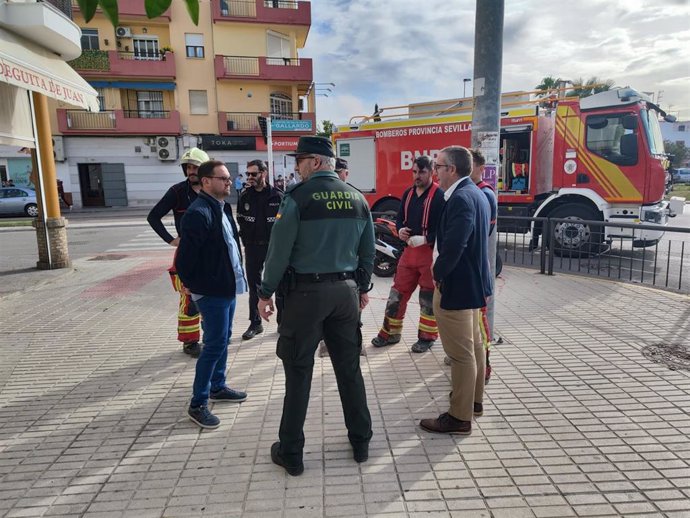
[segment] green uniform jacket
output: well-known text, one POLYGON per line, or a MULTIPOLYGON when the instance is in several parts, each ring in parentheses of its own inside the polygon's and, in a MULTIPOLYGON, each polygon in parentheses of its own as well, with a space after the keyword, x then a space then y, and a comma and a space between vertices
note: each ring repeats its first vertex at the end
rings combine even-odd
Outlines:
POLYGON ((274 293, 286 270, 290 266, 298 273, 320 273, 353 272, 360 268, 366 273, 357 279, 360 289, 365 291, 369 288, 375 253, 375 245, 372 219, 366 200, 358 190, 339 179, 335 172, 320 171, 313 174, 308 180, 290 187, 285 194, 272 229, 259 296, 265 300, 274 293))

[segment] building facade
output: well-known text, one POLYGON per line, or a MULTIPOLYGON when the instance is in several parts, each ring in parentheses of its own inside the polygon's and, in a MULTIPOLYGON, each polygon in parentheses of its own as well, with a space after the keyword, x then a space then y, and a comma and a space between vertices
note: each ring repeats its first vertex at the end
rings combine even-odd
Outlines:
POLYGON ((260 129, 258 117, 271 115, 274 119, 289 120, 286 131, 274 131, 274 174, 288 174, 292 169, 291 158, 284 154, 295 149, 299 136, 316 132, 312 63, 297 54, 305 45, 311 23, 311 3, 287 0, 214 0, 200 2, 199 25, 194 25, 183 2, 173 1, 169 10, 156 19, 148 19, 141 0, 119 0, 119 27, 114 27, 100 11, 86 24, 76 2, 72 2, 74 22, 82 29, 82 55, 70 64, 99 93, 99 113, 73 109, 54 102, 52 123, 58 175, 66 192, 71 192, 74 206, 148 206, 154 204, 171 184, 182 179, 179 158, 186 149, 197 146, 206 150, 213 158, 225 161, 233 175, 243 171, 247 160, 267 157, 266 145, 260 129))
MULTIPOLYGON (((690 149, 690 121, 677 121, 675 122, 660 122, 662 134, 664 140, 675 144, 683 144, 686 148, 690 149)), ((681 165, 684 167, 690 166, 690 156, 687 156, 681 165)))

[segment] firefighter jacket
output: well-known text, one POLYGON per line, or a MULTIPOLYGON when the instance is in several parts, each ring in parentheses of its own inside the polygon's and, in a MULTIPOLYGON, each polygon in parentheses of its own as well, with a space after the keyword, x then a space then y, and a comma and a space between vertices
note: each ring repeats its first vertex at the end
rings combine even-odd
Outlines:
POLYGON ((282 191, 268 184, 263 190, 257 191, 252 187, 245 188, 240 194, 237 209, 237 215, 240 237, 244 245, 257 245, 268 244, 273 226, 283 197, 282 191))

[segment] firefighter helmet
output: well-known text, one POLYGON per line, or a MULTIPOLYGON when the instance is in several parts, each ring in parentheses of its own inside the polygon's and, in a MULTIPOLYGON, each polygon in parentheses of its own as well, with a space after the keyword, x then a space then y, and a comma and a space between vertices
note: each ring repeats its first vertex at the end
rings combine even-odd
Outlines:
POLYGON ((194 147, 186 151, 182 156, 180 160, 181 164, 190 164, 194 165, 199 166, 204 162, 209 160, 208 154, 204 151, 198 148, 194 147))

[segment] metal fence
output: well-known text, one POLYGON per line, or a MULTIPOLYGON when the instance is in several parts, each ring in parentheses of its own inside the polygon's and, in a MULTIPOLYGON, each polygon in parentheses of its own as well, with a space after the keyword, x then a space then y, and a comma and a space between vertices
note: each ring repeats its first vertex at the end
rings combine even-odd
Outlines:
POLYGON ((504 264, 535 268, 544 274, 568 273, 600 277, 681 291, 690 293, 690 228, 668 226, 663 228, 664 233, 660 238, 651 240, 642 233, 646 231, 659 231, 661 227, 653 225, 625 223, 605 224, 601 221, 573 220, 552 218, 502 217, 498 218, 498 252, 504 264), (578 246, 578 239, 586 239, 586 246, 578 246), (585 233, 577 229, 587 229, 585 233), (625 238, 619 234, 629 234, 625 238))
POLYGON ((171 117, 171 111, 155 110, 124 110, 123 113, 125 118, 155 119, 167 119, 171 117))
POLYGON ((224 68, 226 75, 259 76, 259 57, 224 56, 223 59, 224 68))
POLYGON ((220 0, 221 16, 238 17, 256 17, 256 2, 236 0, 220 0))

